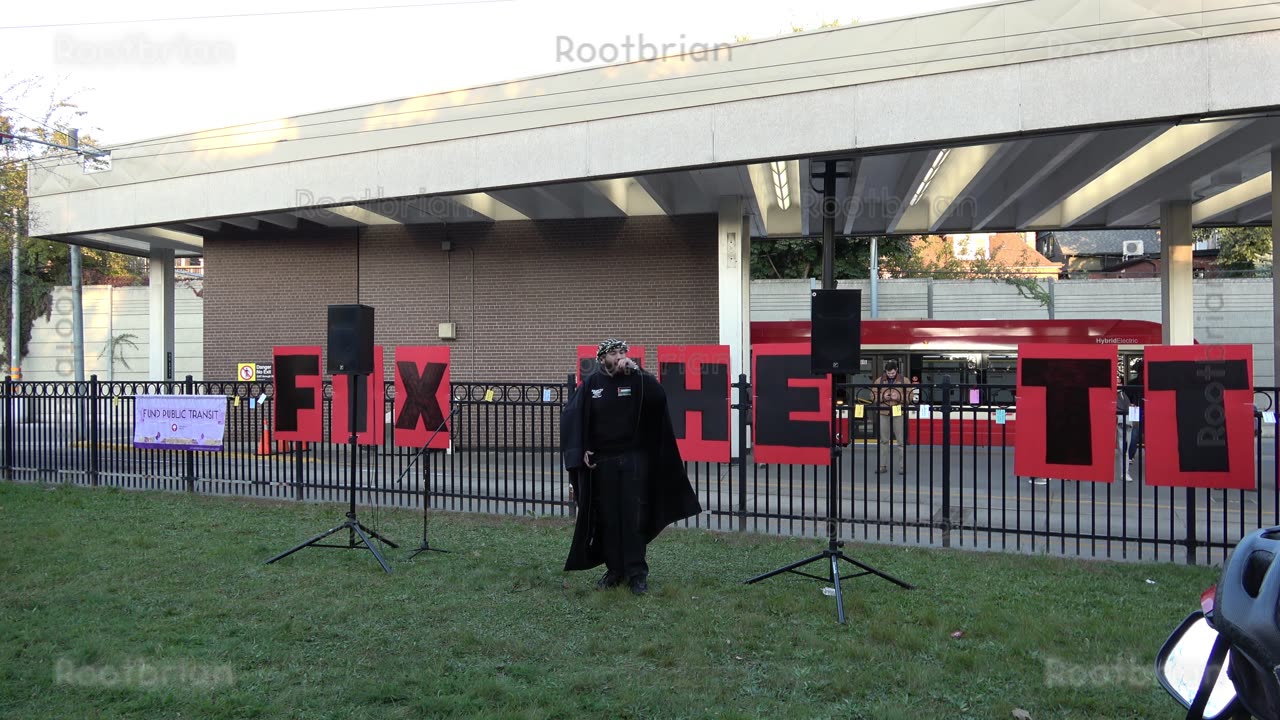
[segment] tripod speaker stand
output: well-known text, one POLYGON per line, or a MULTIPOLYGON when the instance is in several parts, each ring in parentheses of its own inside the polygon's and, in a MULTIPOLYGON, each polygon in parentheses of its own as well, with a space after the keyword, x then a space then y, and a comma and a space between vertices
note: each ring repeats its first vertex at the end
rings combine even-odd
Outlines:
POLYGON ((362 386, 359 375, 352 375, 350 384, 352 391, 348 392, 351 464, 349 468, 349 508, 344 522, 268 560, 268 565, 308 546, 347 549, 354 549, 358 547, 356 537, 370 550, 386 573, 393 571, 370 538, 378 539, 393 548, 399 548, 397 544, 361 524, 356 516, 356 481, 358 457, 356 422, 356 413, 358 388, 362 386), (344 545, 328 544, 321 544, 320 541, 345 529, 349 531, 348 543, 344 545))
MULTIPOLYGON (((846 623, 841 584, 840 561, 846 562, 862 571, 847 577, 853 578, 869 575, 875 575, 906 589, 915 587, 872 566, 851 558, 842 551, 843 542, 838 539, 839 509, 841 505, 839 497, 840 479, 840 448, 835 413, 835 402, 832 406, 831 462, 828 467, 827 506, 828 545, 826 549, 815 555, 747 580, 744 584, 752 584, 788 572, 830 583, 834 586, 838 621, 842 624, 846 623), (799 569, 819 560, 827 565, 827 576, 822 576, 803 572, 799 569)), ((832 398, 836 396, 835 392, 836 380, 832 374, 832 398)))
MULTIPOLYGON (((847 369, 852 370, 859 367, 860 340, 850 345, 849 338, 860 338, 860 290, 815 290, 812 296, 811 324, 812 330, 812 368, 815 373, 829 373, 831 380, 831 401, 830 432, 831 454, 827 474, 827 513, 828 547, 820 553, 747 580, 744 584, 752 584, 788 572, 831 583, 834 587, 838 620, 842 625, 846 622, 841 584, 840 561, 847 562, 862 571, 848 577, 854 578, 872 574, 909 590, 913 586, 874 567, 856 560, 842 552, 843 542, 838 539, 841 503, 840 494, 841 485, 840 442, 835 399, 837 395, 837 377, 847 369), (800 568, 819 561, 827 565, 826 577, 803 572, 800 568)), ((845 407, 852 407, 852 403, 846 402, 845 407)))
MULTIPOLYGON (((349 471, 349 508, 343 523, 315 536, 292 548, 269 559, 266 564, 271 564, 308 546, 347 549, 358 548, 357 538, 375 557, 385 572, 391 573, 392 569, 369 538, 378 539, 393 548, 399 548, 397 544, 361 524, 356 516, 356 483, 358 456, 357 432, 357 409, 360 405, 358 398, 364 385, 360 379, 371 374, 373 362, 373 308, 361 305, 330 305, 329 310, 329 372, 349 375, 348 410, 349 445, 351 457, 349 471), (347 545, 323 544, 320 541, 345 529, 349 531, 347 545)), ((365 418, 370 423, 374 418, 365 418)))

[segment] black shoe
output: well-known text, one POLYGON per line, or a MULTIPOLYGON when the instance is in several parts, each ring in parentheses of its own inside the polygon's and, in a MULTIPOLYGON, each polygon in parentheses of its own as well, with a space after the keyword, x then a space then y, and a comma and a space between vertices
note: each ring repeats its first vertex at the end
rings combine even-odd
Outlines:
POLYGON ((637 596, 646 594, 648 590, 647 578, 640 576, 631 578, 630 583, 630 588, 632 593, 637 596))
POLYGON ((615 588, 622 584, 622 578, 610 571, 605 573, 597 582, 595 586, 597 590, 603 590, 615 588))

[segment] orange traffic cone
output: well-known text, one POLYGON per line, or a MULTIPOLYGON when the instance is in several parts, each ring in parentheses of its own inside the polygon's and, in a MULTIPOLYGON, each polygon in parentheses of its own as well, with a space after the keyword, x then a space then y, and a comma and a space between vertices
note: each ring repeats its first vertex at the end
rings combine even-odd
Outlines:
POLYGON ((260 456, 272 455, 270 441, 268 421, 264 418, 263 425, 263 429, 261 437, 256 450, 256 454, 260 456))
POLYGON ((263 425, 263 431, 255 453, 260 456, 267 456, 275 454, 282 454, 286 453, 291 449, 290 446, 293 445, 304 451, 308 449, 308 442, 292 442, 281 440, 276 440, 276 449, 274 453, 271 448, 270 438, 269 421, 264 418, 263 425))

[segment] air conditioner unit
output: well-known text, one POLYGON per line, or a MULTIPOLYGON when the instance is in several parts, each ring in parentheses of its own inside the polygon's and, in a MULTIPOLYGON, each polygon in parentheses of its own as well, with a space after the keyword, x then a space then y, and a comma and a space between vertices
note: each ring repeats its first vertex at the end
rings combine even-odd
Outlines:
POLYGON ((1141 240, 1125 240, 1122 245, 1122 255, 1126 258, 1144 255, 1144 242, 1141 240))

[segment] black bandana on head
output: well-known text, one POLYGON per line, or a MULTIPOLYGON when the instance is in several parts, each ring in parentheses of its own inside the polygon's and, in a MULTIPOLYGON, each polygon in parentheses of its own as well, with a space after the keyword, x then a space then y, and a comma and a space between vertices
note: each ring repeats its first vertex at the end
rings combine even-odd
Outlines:
POLYGON ((599 343, 596 357, 598 362, 602 362, 606 354, 611 351, 616 349, 620 349, 624 352, 628 350, 628 346, 626 342, 620 339, 610 338, 599 343))

